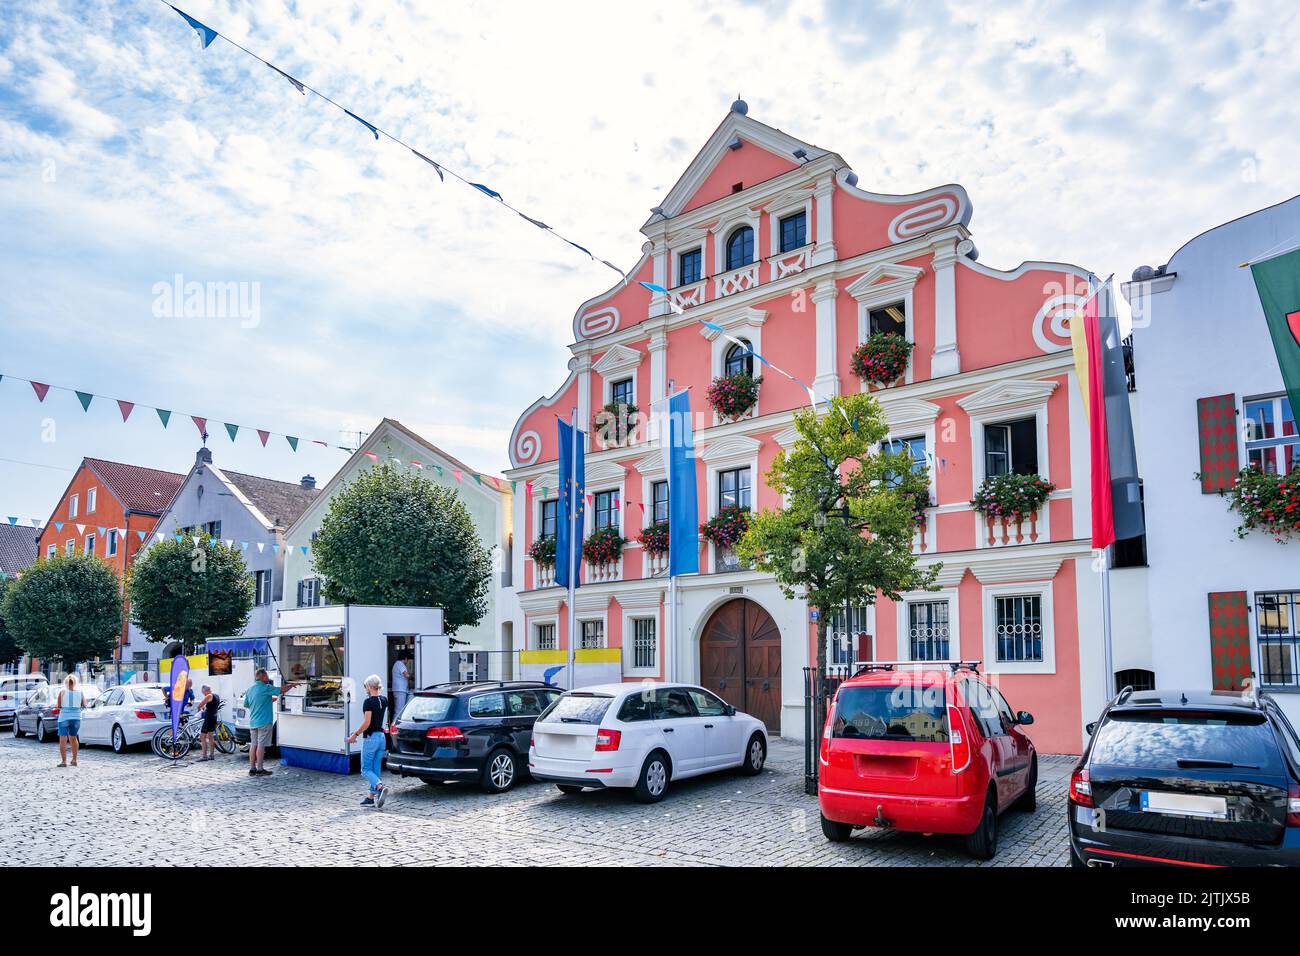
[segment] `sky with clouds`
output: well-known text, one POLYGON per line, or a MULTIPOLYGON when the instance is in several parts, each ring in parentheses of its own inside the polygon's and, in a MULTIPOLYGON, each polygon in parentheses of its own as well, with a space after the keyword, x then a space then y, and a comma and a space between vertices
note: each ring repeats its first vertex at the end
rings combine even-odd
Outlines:
MULTIPOLYGON (((0 515, 45 518, 83 455, 186 471, 199 441, 188 414, 206 415, 217 464, 278 479, 332 475, 345 453, 276 439, 263 450, 252 427, 339 443, 390 415, 485 472, 506 468, 508 434, 521 409, 563 382, 574 309, 609 285, 612 274, 459 182, 440 183, 432 169, 221 41, 202 51, 185 22, 158 0, 8 0, 0 9, 0 374, 0 515), (167 315, 156 292, 177 279, 257 288, 256 318, 167 315), (86 413, 71 393, 52 391, 43 404, 14 375, 175 410, 168 430, 145 408, 123 424, 115 404, 97 400, 86 413), (219 423, 248 425, 232 444, 219 423)), ((1183 241, 1213 225, 1300 193, 1294 136, 1300 125, 1300 22, 1294 2, 880 3, 843 0, 733 3, 357 3, 193 0, 176 5, 625 269, 639 258, 641 225, 740 93, 755 118, 843 155, 871 191, 907 192, 958 181, 970 192, 981 262, 1007 269, 1026 259, 1071 260, 1103 275, 1164 262, 1183 241)))

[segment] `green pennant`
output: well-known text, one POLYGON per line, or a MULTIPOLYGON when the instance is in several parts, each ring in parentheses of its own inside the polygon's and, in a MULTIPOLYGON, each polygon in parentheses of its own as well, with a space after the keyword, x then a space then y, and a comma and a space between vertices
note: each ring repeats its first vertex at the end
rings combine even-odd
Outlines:
POLYGON ((299 439, 293 436, 285 436, 287 441, 295 453, 297 451, 299 439))
POLYGON ((478 485, 482 486, 482 477, 478 473, 474 473, 473 477, 478 485))
POLYGON ((444 474, 444 469, 435 463, 434 467, 441 478, 444 474))
POLYGON ((94 397, 91 393, 76 391, 76 394, 83 408, 83 411, 87 411, 94 397))
POLYGON ((1263 311, 1266 319, 1284 386, 1287 391, 1293 411, 1300 412, 1300 249, 1250 265, 1263 311))
POLYGON ((225 427, 232 442, 235 440, 239 427, 238 425, 228 423, 224 423, 225 427))
POLYGON ((516 491, 517 489, 517 481, 512 480, 511 485, 512 493, 516 491))
POLYGON ((172 414, 170 410, 165 410, 157 407, 156 411, 164 428, 167 428, 171 414, 172 414))

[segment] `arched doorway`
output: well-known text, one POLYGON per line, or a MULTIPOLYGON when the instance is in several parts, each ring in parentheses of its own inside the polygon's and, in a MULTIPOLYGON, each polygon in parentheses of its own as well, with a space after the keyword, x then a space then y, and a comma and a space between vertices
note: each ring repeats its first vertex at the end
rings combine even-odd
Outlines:
POLYGON ((737 708, 763 721, 771 732, 778 733, 780 728, 781 633, 771 616, 758 604, 748 599, 738 598, 727 602, 716 609, 705 624, 700 640, 700 664, 701 684, 737 708))

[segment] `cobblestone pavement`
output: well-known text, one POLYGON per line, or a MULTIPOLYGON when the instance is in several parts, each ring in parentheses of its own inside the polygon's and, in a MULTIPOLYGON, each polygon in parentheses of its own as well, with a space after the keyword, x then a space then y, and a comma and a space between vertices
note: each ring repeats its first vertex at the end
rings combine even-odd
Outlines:
POLYGON ((358 807, 365 786, 361 779, 277 766, 273 777, 249 778, 244 754, 170 768, 147 751, 118 756, 105 748, 84 748, 79 768, 57 769, 57 745, 11 738, 6 727, 0 742, 0 864, 168 865, 461 864, 895 866, 1066 865, 1068 849, 1063 810, 1072 757, 1041 757, 1036 812, 1011 811, 1002 817, 999 852, 992 864, 976 864, 954 838, 866 830, 846 844, 829 844, 820 832, 816 799, 802 793, 802 748, 789 742, 773 741, 767 771, 755 778, 723 773, 673 784, 666 800, 651 807, 635 803, 627 791, 591 792, 567 797, 550 785, 529 782, 504 795, 491 796, 465 784, 430 785, 389 776, 390 798, 380 812, 358 807))

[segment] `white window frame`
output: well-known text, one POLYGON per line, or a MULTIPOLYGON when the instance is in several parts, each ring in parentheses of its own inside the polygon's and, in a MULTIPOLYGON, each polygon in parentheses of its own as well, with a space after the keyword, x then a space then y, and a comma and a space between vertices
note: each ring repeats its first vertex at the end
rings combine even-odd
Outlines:
MULTIPOLYGON (((899 303, 903 303, 905 314, 905 338, 912 343, 916 343, 913 295, 915 286, 925 272, 924 268, 891 263, 879 263, 844 289, 857 303, 858 331, 857 345, 862 345, 870 334, 869 316, 872 310, 899 303)), ((909 356, 904 376, 905 384, 913 381, 913 368, 914 348, 909 356)), ((859 380, 860 392, 869 391, 869 384, 864 380, 859 380)))
POLYGON ((654 678, 659 676, 663 659, 662 632, 659 613, 655 609, 637 608, 623 611, 623 643, 624 653, 623 671, 625 677, 635 677, 654 678), (637 620, 650 620, 654 626, 654 661, 652 666, 636 666, 635 661, 635 628, 637 620))
POLYGON ((54 557, 58 551, 58 547, 57 543, 52 543, 47 546, 46 558, 48 559, 54 557))
POLYGON ((575 624, 577 631, 577 642, 574 650, 585 649, 592 649, 583 644, 583 634, 586 624, 599 623, 601 630, 601 643, 597 649, 604 649, 609 647, 608 638, 607 615, 590 615, 576 618, 575 624))
POLYGON ((796 195, 783 202, 779 196, 776 203, 771 204, 766 211, 770 220, 769 239, 769 254, 766 258, 791 254, 799 249, 808 249, 815 245, 815 235, 813 213, 814 194, 812 190, 803 190, 803 197, 796 195), (780 248, 781 232, 781 220, 800 212, 805 213, 805 242, 803 246, 782 252, 780 248))
POLYGON ((273 603, 273 571, 270 569, 258 569, 254 571, 255 595, 255 606, 264 606, 273 603), (262 600, 262 588, 259 583, 260 579, 266 581, 265 596, 266 600, 262 600), (260 577, 265 574, 265 579, 260 577))
POLYGON ((69 496, 69 506, 68 516, 69 520, 75 519, 78 515, 78 513, 80 498, 78 494, 73 494, 69 496))
POLYGON ((948 602, 950 653, 954 655, 951 659, 961 660, 960 621, 960 593, 957 587, 939 589, 935 591, 914 591, 900 595, 900 600, 895 603, 897 661, 912 661, 909 629, 910 625, 910 614, 908 606, 914 603, 929 603, 943 601, 948 602))
POLYGON ((743 226, 748 226, 752 229, 754 238, 754 255, 751 262, 738 268, 749 268, 764 261, 761 243, 761 213, 743 207, 724 215, 710 231, 714 236, 714 278, 732 271, 726 268, 726 245, 733 233, 743 226))
POLYGON ((321 592, 322 584, 322 579, 318 576, 309 576, 299 580, 300 587, 298 596, 301 601, 303 586, 309 584, 314 586, 314 595, 317 599, 316 603, 300 603, 296 606, 303 607, 309 607, 324 606, 324 598, 321 592))
POLYGON ((111 528, 107 530, 106 541, 106 556, 111 557, 116 556, 118 551, 118 538, 117 529, 111 528))
MULTIPOLYGON (((729 336, 748 341, 753 352, 763 355, 762 330, 769 314, 764 310, 743 308, 712 319, 713 324, 720 326, 729 336)), ((701 334, 711 342, 711 379, 724 375, 726 352, 735 344, 716 330, 701 327, 701 334)), ((746 418, 758 418, 762 413, 762 389, 760 385, 758 398, 746 418)), ((761 382, 763 378, 762 364, 753 358, 754 368, 754 377, 761 382)), ((711 421, 715 427, 723 422, 721 417, 714 413, 711 421)))
POLYGON ((1055 659, 1053 581, 1043 581, 988 585, 982 587, 983 623, 983 668, 986 674, 1056 674, 1055 659), (996 616, 996 599, 1000 597, 1029 596, 1040 596, 1043 631, 1043 660, 1039 662, 997 661, 996 616))
MULTIPOLYGON (((1250 450, 1268 448, 1280 448, 1294 443, 1300 451, 1300 435, 1292 436, 1290 441, 1283 440, 1284 436, 1278 436, 1273 439, 1261 439, 1253 442, 1246 439, 1247 424, 1250 420, 1246 418, 1246 409, 1249 404, 1268 402, 1273 406, 1275 428, 1280 431, 1282 427, 1282 401, 1288 398, 1286 392, 1251 396, 1242 396, 1240 403, 1240 411, 1242 426, 1239 430, 1240 460, 1244 468, 1250 464, 1250 450)), ((1300 429, 1300 410, 1292 408, 1292 412, 1296 419, 1298 429, 1300 429)), ((1279 472, 1280 476, 1290 474, 1289 472, 1279 472)), ((1298 465, 1294 470, 1300 470, 1298 465)))
POLYGON ((76 544, 75 539, 66 539, 65 546, 65 555, 70 556, 76 553, 76 544))
POLYGON ((97 536, 95 533, 90 533, 85 536, 82 546, 84 553, 92 555, 96 554, 97 536))
POLYGON ((641 477, 641 531, 653 525, 653 505, 652 490, 655 483, 661 481, 667 481, 668 477, 665 459, 661 451, 655 453, 635 463, 633 467, 641 477))
POLYGON ((95 513, 97 502, 97 486, 91 486, 86 493, 86 515, 95 513))
POLYGON ((553 616, 531 619, 528 624, 529 628, 528 634, 529 650, 545 651, 552 650, 558 650, 562 648, 558 625, 558 618, 553 616), (547 648, 540 647, 538 628, 546 626, 552 627, 554 646, 547 648))
POLYGON ((681 265, 680 261, 682 256, 696 251, 700 252, 700 277, 688 285, 693 286, 709 278, 704 237, 701 235, 695 238, 686 240, 678 247, 670 247, 668 251, 670 262, 670 290, 677 289, 683 285, 681 281, 681 265))

